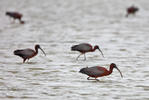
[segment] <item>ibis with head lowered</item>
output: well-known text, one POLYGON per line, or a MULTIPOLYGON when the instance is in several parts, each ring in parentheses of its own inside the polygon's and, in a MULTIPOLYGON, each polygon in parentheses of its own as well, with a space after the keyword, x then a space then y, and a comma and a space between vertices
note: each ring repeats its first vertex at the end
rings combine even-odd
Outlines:
POLYGON ((24 24, 26 22, 22 20, 23 15, 21 13, 17 12, 7 11, 6 14, 8 16, 14 19, 14 20, 18 19, 21 24, 24 24))
POLYGON ((72 52, 73 51, 79 51, 81 54, 75 59, 79 60, 78 59, 83 53, 84 55, 84 60, 86 60, 86 58, 85 53, 90 52, 94 52, 97 48, 101 53, 103 57, 104 57, 104 56, 98 45, 95 45, 94 48, 91 44, 87 43, 80 43, 82 44, 74 45, 71 47, 72 52))
POLYGON ((96 78, 110 75, 113 71, 114 67, 115 68, 120 72, 121 77, 123 77, 123 76, 121 72, 116 65, 117 64, 112 63, 111 62, 110 67, 108 71, 106 68, 98 66, 90 67, 83 68, 78 72, 85 74, 89 76, 87 79, 90 80, 97 80, 98 82, 98 79, 96 78), (90 77, 93 77, 95 79, 90 79, 90 77))
POLYGON ((28 58, 28 60, 33 57, 37 55, 38 53, 38 49, 40 49, 44 54, 46 56, 45 52, 43 50, 40 46, 41 45, 36 44, 38 45, 35 45, 35 50, 31 49, 27 48, 29 49, 19 49, 14 51, 14 55, 16 55, 22 58, 23 58, 23 64, 28 58))

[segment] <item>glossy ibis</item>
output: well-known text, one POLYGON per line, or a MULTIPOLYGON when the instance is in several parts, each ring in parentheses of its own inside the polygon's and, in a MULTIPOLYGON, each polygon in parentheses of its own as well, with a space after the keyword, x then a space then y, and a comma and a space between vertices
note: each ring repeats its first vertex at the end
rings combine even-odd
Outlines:
POLYGON ((109 70, 106 69, 106 68, 98 66, 90 67, 83 68, 78 72, 85 74, 89 76, 87 79, 90 80, 97 80, 98 81, 98 79, 96 79, 96 78, 105 76, 109 75, 113 72, 113 68, 116 68, 120 73, 121 77, 123 77, 122 73, 121 72, 116 65, 117 64, 111 63, 109 70), (90 77, 94 77, 95 79, 90 79, 90 77))
POLYGON ((83 54, 84 54, 84 60, 86 60, 86 58, 85 53, 90 52, 94 52, 97 48, 101 53, 103 57, 104 57, 104 56, 98 45, 95 45, 94 48, 91 44, 85 43, 80 43, 82 44, 74 45, 71 47, 72 52, 73 51, 79 51, 81 53, 76 59, 77 61, 79 57, 83 54))
POLYGON ((38 53, 38 49, 40 49, 44 54, 46 56, 45 52, 43 50, 40 46, 41 45, 35 45, 35 50, 29 49, 24 49, 16 50, 14 51, 14 55, 16 55, 22 58, 23 58, 23 64, 26 60, 27 58, 28 60, 33 57, 37 55, 38 53))
POLYGON ((135 13, 140 9, 132 5, 131 7, 127 8, 126 12, 127 11, 126 17, 128 17, 128 15, 133 14, 131 15, 135 15, 135 13))
POLYGON ((22 24, 26 23, 20 19, 24 16, 23 15, 17 12, 13 12, 7 11, 6 14, 7 16, 11 17, 15 20, 18 19, 21 24, 22 24))

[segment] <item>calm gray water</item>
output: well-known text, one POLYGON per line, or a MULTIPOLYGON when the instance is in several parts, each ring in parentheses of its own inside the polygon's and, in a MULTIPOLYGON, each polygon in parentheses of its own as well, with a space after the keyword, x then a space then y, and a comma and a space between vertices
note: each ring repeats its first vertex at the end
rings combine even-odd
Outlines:
POLYGON ((149 100, 149 48, 149 9, 149 0, 75 0, 0 0, 0 73, 0 100, 149 100), (109 68, 110 63, 116 63, 123 74, 124 78, 121 78, 117 70, 114 70, 110 76, 99 78, 100 82, 92 81, 88 81, 86 75, 79 73, 79 70, 84 67, 89 66, 89 67, 99 65, 109 68), (99 51, 94 51, 96 52, 86 54, 87 58, 87 61, 82 61, 83 57, 78 61, 75 60, 79 53, 70 51, 70 47, 75 44, 84 43, 84 42, 93 44, 94 45, 99 45, 105 56, 105 58, 102 57, 99 51), (40 44, 48 56, 44 56, 40 50, 39 54, 35 57, 30 59, 28 63, 22 64, 22 59, 12 54, 15 49, 34 48, 34 44, 40 44), (24 14, 23 19, 27 23, 23 25, 16 23, 9 22, 13 21, 4 15, 6 11, 18 11, 24 14), (125 18, 126 8, 133 4, 137 6, 141 9, 136 15, 125 18))

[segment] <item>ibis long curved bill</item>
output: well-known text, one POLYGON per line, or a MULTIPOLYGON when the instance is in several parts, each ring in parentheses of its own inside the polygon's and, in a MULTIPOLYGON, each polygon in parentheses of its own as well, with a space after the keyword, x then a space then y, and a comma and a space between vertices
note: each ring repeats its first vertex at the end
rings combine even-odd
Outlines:
POLYGON ((123 76, 121 72, 118 68, 119 67, 115 67, 119 72, 122 78, 123 78, 123 76))
POLYGON ((39 49, 42 51, 45 56, 46 56, 46 54, 42 48, 40 47, 39 49))
POLYGON ((103 52, 99 49, 98 49, 101 53, 104 58, 103 52))

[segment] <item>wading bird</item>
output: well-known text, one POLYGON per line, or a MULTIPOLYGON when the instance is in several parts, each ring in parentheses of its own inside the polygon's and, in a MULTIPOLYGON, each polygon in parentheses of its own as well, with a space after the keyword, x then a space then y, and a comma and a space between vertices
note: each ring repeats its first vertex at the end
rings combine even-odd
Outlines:
POLYGON ((132 5, 131 7, 127 8, 126 12, 127 11, 126 17, 128 17, 128 15, 133 14, 131 15, 135 15, 135 13, 140 9, 132 5))
POLYGON ((40 46, 41 45, 35 45, 35 51, 31 49, 24 49, 16 50, 14 51, 14 55, 16 55, 22 58, 23 58, 23 64, 26 60, 27 58, 28 60, 33 57, 37 55, 38 53, 38 49, 40 49, 44 54, 46 56, 45 52, 43 50, 40 46))
POLYGON ((72 52, 73 51, 79 51, 81 53, 76 59, 77 61, 79 57, 83 54, 84 54, 84 60, 86 60, 86 58, 85 53, 90 52, 94 52, 97 48, 101 53, 103 57, 104 57, 104 56, 101 50, 100 50, 98 45, 95 45, 93 48, 91 44, 85 43, 80 43, 82 44, 74 45, 71 47, 72 52))
POLYGON ((87 79, 90 80, 95 80, 100 81, 96 78, 101 77, 106 76, 111 74, 113 72, 113 68, 116 68, 120 73, 121 77, 123 77, 122 73, 121 72, 116 65, 117 64, 111 63, 109 70, 106 69, 106 68, 98 66, 91 67, 87 68, 89 67, 83 68, 78 72, 85 74, 89 76, 87 79), (92 77, 96 79, 90 79, 90 77, 92 77))
POLYGON ((22 24, 26 23, 20 19, 24 16, 23 15, 17 12, 8 12, 7 10, 6 15, 10 17, 11 17, 15 20, 18 19, 21 24, 22 24))

